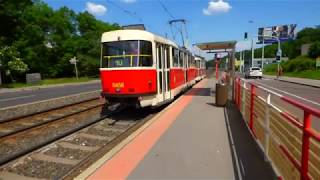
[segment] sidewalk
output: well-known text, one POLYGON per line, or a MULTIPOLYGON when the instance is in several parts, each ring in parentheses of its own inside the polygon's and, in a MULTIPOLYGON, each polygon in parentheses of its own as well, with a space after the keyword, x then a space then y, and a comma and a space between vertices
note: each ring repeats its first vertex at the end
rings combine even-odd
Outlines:
POLYGON ((120 147, 117 147, 118 151, 108 154, 81 174, 78 179, 122 179, 126 178, 131 179, 274 179, 274 175, 268 163, 265 162, 263 156, 247 128, 239 113, 233 105, 229 104, 226 108, 218 107, 214 105, 214 88, 215 81, 212 79, 202 81, 195 86, 188 92, 166 108, 159 116, 151 120, 150 125, 148 125, 133 137, 129 137, 128 142, 120 147))
POLYGON ((58 87, 71 86, 87 84, 91 84, 98 83, 101 81, 99 80, 92 80, 87 82, 73 83, 67 83, 59 84, 43 85, 37 85, 28 87, 18 88, 1 88, 0 86, 0 94, 3 93, 17 92, 26 91, 36 90, 43 89, 58 87))
POLYGON ((262 75, 265 77, 281 81, 293 83, 298 84, 310 86, 320 88, 320 80, 317 80, 302 78, 288 77, 284 76, 277 78, 276 76, 268 75, 262 75))

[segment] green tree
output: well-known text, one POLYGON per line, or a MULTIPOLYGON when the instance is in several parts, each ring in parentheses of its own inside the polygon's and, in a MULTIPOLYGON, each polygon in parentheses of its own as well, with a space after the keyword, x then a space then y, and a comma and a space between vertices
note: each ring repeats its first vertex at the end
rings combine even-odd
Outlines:
POLYGON ((100 46, 100 40, 102 32, 119 29, 118 24, 111 24, 100 21, 87 12, 76 13, 72 10, 66 7, 62 7, 56 10, 54 10, 45 3, 39 0, 0 0, 0 18, 1 22, 0 35, 0 47, 9 46, 17 55, 9 57, 16 57, 14 61, 6 65, 6 69, 9 69, 18 76, 22 71, 14 71, 23 68, 22 61, 26 64, 30 73, 35 72, 41 73, 44 78, 73 76, 73 66, 68 62, 71 57, 76 56, 79 60, 79 71, 81 75, 88 76, 97 76, 99 72, 100 46), (20 57, 24 60, 21 61, 20 57))
POLYGON ((320 41, 318 41, 316 42, 311 45, 308 53, 309 57, 316 58, 320 57, 320 41))
POLYGON ((10 77, 10 81, 14 81, 16 76, 17 75, 26 72, 28 69, 28 65, 24 63, 20 57, 19 58, 19 54, 17 51, 15 47, 9 46, 5 46, 0 48, 0 57, 1 67, 4 71, 6 76, 10 77))
POLYGON ((11 44, 17 37, 18 36, 17 32, 21 27, 22 23, 21 16, 26 8, 31 6, 32 4, 32 0, 0 0, 0 20, 1 24, 0 33, 0 38, 1 42, 0 43, 7 44, 11 44))

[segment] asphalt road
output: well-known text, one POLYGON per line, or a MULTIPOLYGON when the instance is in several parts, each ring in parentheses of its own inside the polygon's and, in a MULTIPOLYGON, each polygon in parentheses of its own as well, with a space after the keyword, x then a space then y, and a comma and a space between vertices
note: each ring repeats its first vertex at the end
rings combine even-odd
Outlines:
MULTIPOLYGON (((302 85, 286 82, 276 80, 272 79, 264 78, 262 79, 251 79, 248 81, 252 81, 256 84, 264 87, 277 93, 294 99, 307 105, 316 109, 320 109, 320 88, 318 88, 302 85)), ((272 96, 271 99, 271 103, 275 104, 276 105, 281 109, 286 111, 293 115, 301 120, 303 119, 303 111, 300 109, 283 101, 279 98, 276 96, 272 96)), ((320 118, 313 117, 313 122, 312 124, 313 128, 320 132, 320 118)), ((267 93, 261 91, 259 92, 258 90, 258 93, 266 98, 267 93)))
POLYGON ((259 80, 259 79, 253 81, 256 83, 274 91, 280 94, 291 97, 298 100, 298 101, 303 102, 307 104, 316 108, 320 108, 320 88, 318 88, 302 85, 291 83, 280 81, 277 80, 264 78, 264 79, 259 80))
POLYGON ((101 89, 100 81, 95 83, 82 84, 74 85, 70 85, 55 87, 45 88, 41 89, 27 90, 16 92, 0 93, 0 108, 2 108, 12 106, 29 103, 53 98, 75 94, 83 92, 87 92, 101 89))

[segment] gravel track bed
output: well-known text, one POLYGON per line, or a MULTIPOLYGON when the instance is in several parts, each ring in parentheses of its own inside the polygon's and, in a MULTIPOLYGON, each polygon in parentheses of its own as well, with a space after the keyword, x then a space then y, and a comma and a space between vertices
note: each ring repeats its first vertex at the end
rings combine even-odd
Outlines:
POLYGON ((98 128, 91 128, 87 130, 88 135, 89 134, 103 136, 110 137, 112 138, 117 136, 122 133, 119 131, 105 130, 98 128))
POLYGON ((67 165, 53 162, 42 161, 40 160, 35 160, 31 158, 30 158, 28 159, 27 159, 22 163, 16 165, 16 166, 8 168, 7 171, 24 176, 26 176, 36 178, 46 178, 50 177, 50 179, 59 179, 60 176, 61 178, 61 174, 63 174, 69 171, 72 167, 71 165, 67 165))
POLYGON ((89 146, 93 147, 106 145, 109 141, 107 140, 100 140, 88 138, 82 137, 78 137, 74 138, 71 142, 70 140, 70 143, 83 146, 89 146))
POLYGON ((47 150, 49 151, 44 152, 44 154, 56 157, 70 159, 70 160, 77 159, 75 160, 80 160, 84 158, 90 154, 91 152, 74 149, 72 149, 61 147, 56 147, 54 148, 47 150))
POLYGON ((117 123, 114 125, 110 126, 108 123, 104 122, 102 123, 101 124, 102 127, 115 129, 122 130, 126 130, 132 126, 132 124, 136 123, 135 122, 131 122, 127 124, 117 124, 117 123))
POLYGON ((57 109, 50 111, 37 114, 21 118, 6 122, 1 123, 1 127, 0 130, 3 129, 18 130, 23 129, 30 126, 29 124, 40 124, 45 122, 49 122, 55 119, 68 115, 93 107, 101 103, 99 100, 93 100, 95 101, 86 102, 78 104, 65 107, 61 109, 57 109), (25 123, 27 124, 22 124, 25 123))
POLYGON ((66 120, 57 124, 53 124, 44 128, 37 128, 36 132, 35 130, 19 135, 15 135, 9 139, 7 139, 0 141, 0 157, 12 156, 12 154, 16 154, 20 152, 25 149, 29 149, 30 147, 34 147, 51 139, 53 139, 64 134, 66 132, 81 126, 82 125, 100 118, 101 108, 96 108, 88 111, 84 114, 71 116, 66 120))

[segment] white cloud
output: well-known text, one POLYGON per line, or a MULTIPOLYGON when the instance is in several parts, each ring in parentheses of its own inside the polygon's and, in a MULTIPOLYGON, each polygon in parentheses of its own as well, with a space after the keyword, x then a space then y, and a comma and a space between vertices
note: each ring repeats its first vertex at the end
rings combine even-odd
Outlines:
POLYGON ((104 5, 92 3, 93 2, 87 2, 86 5, 86 10, 93 15, 101 16, 105 14, 107 12, 107 8, 104 5))
POLYGON ((122 2, 127 3, 133 3, 137 1, 135 0, 121 0, 122 2))
POLYGON ((228 2, 223 2, 225 1, 221 0, 214 1, 213 0, 208 3, 208 7, 205 9, 203 9, 203 13, 206 15, 211 15, 221 13, 225 13, 227 12, 232 8, 228 2))

